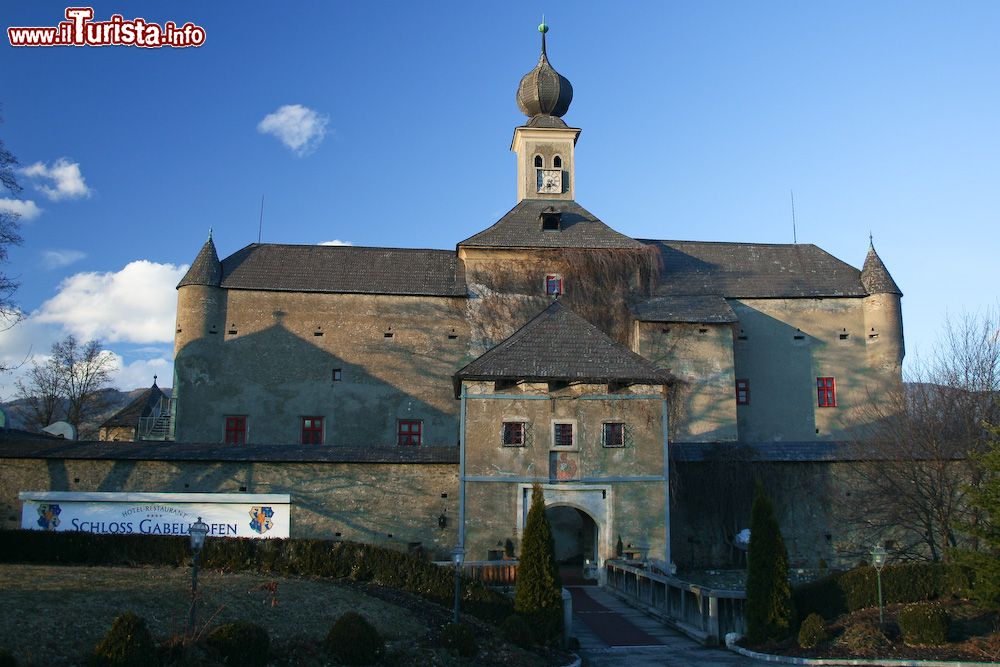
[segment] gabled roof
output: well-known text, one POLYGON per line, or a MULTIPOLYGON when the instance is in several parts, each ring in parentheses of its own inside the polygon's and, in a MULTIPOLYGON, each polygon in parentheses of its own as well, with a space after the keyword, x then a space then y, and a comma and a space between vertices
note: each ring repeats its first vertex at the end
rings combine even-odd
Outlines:
POLYGON ((769 244, 681 241, 643 240, 642 242, 658 248, 662 259, 661 281, 656 295, 717 295, 729 298, 756 298, 865 296, 869 293, 862 284, 859 271, 812 244, 769 244))
POLYGON ((516 248, 584 248, 591 249, 602 248, 635 249, 644 247, 641 243, 612 229, 573 200, 548 200, 526 199, 520 202, 491 227, 459 243, 459 247, 516 248), (541 213, 550 209, 560 214, 560 229, 555 231, 542 231, 541 213))
POLYGON ((737 321, 737 316, 723 297, 719 296, 668 296, 652 298, 634 305, 632 309, 637 319, 646 322, 728 323, 737 321))
POLYGON ((195 285, 218 286, 222 275, 222 268, 211 234, 203 246, 188 270, 177 286, 178 288, 187 285, 195 285))
POLYGON ((656 368, 651 362, 616 342, 588 321, 574 313, 557 300, 505 340, 457 372, 455 376, 457 396, 461 380, 513 380, 546 382, 559 381, 588 381, 596 383, 622 382, 628 383, 667 384, 671 378, 667 373, 656 368))
POLYGON ((101 424, 101 428, 116 427, 128 427, 135 428, 139 426, 140 419, 150 415, 158 401, 166 395, 155 383, 125 407, 114 414, 101 424))
POLYGON ((221 288, 278 291, 447 296, 466 296, 464 281, 457 270, 457 260, 455 251, 418 249, 398 249, 343 246, 267 244, 251 244, 222 260, 221 288))
POLYGON ((902 296, 902 293, 871 243, 862 269, 860 278, 863 285, 869 294, 894 294, 902 296))

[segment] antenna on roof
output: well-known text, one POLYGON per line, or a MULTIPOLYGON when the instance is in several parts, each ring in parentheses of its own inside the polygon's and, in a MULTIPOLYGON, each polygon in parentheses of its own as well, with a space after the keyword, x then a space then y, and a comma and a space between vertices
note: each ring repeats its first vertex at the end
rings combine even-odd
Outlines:
POLYGON ((794 191, 790 190, 791 198, 791 209, 793 228, 793 243, 797 244, 796 218, 795 215, 794 191))
POLYGON ((259 221, 258 234, 258 244, 262 243, 261 242, 262 226, 263 215, 264 201, 264 195, 262 194, 261 200, 259 221))

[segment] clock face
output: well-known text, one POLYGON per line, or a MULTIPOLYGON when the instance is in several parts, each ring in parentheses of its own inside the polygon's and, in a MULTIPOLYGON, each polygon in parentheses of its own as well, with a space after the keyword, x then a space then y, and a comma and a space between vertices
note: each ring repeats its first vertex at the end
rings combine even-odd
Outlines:
POLYGON ((562 170, 558 169, 537 169, 537 190, 539 193, 558 194, 562 192, 562 170))

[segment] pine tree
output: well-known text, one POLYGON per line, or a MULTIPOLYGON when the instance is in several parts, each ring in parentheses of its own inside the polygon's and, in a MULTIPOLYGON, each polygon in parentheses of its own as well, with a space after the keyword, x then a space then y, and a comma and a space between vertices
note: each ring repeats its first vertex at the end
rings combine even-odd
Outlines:
POLYGON ((528 619, 532 624, 537 640, 545 643, 561 635, 563 623, 562 590, 555 559, 553 539, 550 526, 545 514, 544 497, 540 485, 536 483, 532 491, 532 498, 521 546, 521 554, 517 573, 514 604, 515 611, 528 619))
POLYGON ((979 541, 978 549, 956 551, 954 555, 957 562, 971 568, 975 573, 973 595, 980 602, 993 606, 1000 606, 1000 426, 988 426, 991 438, 986 450, 972 456, 982 475, 979 484, 968 489, 970 504, 980 512, 976 523, 963 525, 962 530, 979 541))
POLYGON ((748 567, 746 593, 747 638, 752 643, 783 639, 789 634, 791 617, 791 590, 788 575, 788 562, 787 551, 777 522, 774 516, 773 506, 762 487, 758 484, 751 512, 751 536, 748 554, 748 567))

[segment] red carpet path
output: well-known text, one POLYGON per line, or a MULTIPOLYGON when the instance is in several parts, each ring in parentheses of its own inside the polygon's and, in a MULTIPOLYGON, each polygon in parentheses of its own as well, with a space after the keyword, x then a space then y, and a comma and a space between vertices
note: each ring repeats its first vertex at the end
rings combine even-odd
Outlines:
POLYGON ((594 600, 583 588, 570 586, 568 589, 572 597, 573 613, 598 637, 609 646, 654 646, 663 645, 663 642, 649 634, 594 600))

